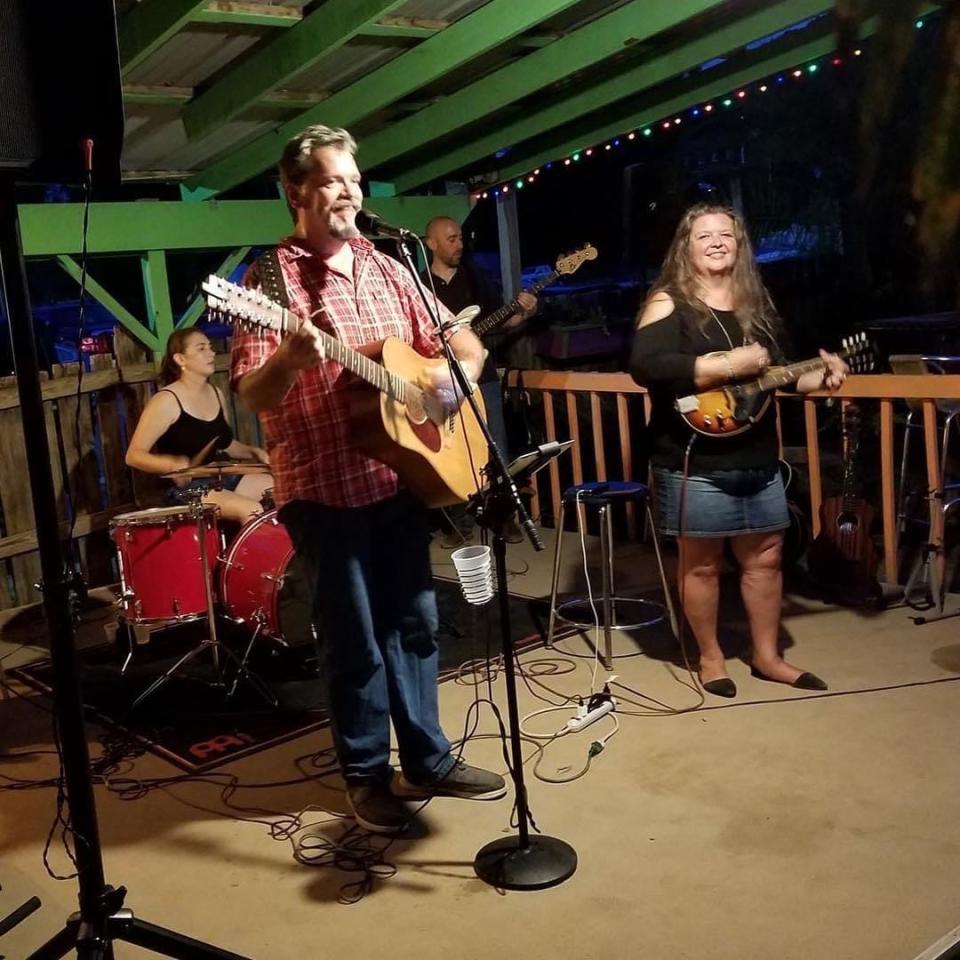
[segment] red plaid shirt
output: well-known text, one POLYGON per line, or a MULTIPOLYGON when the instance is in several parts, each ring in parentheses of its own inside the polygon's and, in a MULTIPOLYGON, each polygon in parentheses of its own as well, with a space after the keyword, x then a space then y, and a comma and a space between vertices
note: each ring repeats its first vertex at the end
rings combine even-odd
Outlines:
MULTIPOLYGON (((386 499, 399 491, 398 477, 390 468, 360 452, 351 436, 346 389, 357 380, 333 360, 322 360, 316 368, 301 372, 280 406, 260 413, 274 478, 274 498, 278 506, 300 498, 338 507, 357 507, 386 499)), ((368 240, 360 238, 349 241, 354 253, 353 278, 332 269, 297 238, 286 238, 277 248, 291 310, 353 348, 390 337, 397 337, 428 358, 441 353, 440 339, 408 271, 395 260, 376 251, 368 240)), ((268 329, 239 333, 233 339, 231 381, 235 385, 244 374, 261 366, 278 347, 279 334, 268 329)), ((441 304, 441 321, 446 322, 451 316, 441 304)))

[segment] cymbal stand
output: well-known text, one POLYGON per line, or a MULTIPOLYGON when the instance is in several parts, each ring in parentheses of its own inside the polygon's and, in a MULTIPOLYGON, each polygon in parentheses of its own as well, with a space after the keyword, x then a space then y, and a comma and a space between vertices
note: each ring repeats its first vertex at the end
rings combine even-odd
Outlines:
POLYGON ((159 689, 187 663, 209 650, 211 655, 215 676, 214 686, 225 688, 226 683, 220 658, 221 654, 236 667, 236 676, 226 695, 232 696, 241 677, 249 681, 253 688, 273 707, 278 706, 279 700, 266 683, 249 670, 246 664, 246 657, 242 660, 218 640, 212 586, 212 576, 207 547, 208 526, 201 492, 197 491, 195 496, 191 496, 190 509, 197 525, 197 534, 207 611, 207 634, 199 644, 187 652, 172 666, 154 681, 134 700, 132 707, 137 707, 148 697, 159 689))

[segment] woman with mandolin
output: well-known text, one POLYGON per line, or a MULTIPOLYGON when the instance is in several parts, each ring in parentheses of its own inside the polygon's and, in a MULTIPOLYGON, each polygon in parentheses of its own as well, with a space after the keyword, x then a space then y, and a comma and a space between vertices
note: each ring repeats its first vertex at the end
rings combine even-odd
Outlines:
POLYGON ((755 676, 805 689, 827 689, 820 678, 785 661, 777 648, 782 590, 781 558, 783 531, 790 525, 782 481, 777 467, 779 448, 774 404, 761 404, 736 421, 738 429, 709 432, 716 420, 707 412, 705 431, 692 428, 680 409, 706 391, 783 372, 782 384, 793 382, 799 392, 840 387, 849 368, 838 356, 820 350, 820 358, 796 371, 783 365, 781 322, 759 274, 742 218, 731 208, 714 204, 698 204, 687 211, 677 228, 658 279, 641 310, 631 360, 633 379, 649 389, 653 409, 648 430, 660 526, 664 533, 678 537, 680 566, 678 574, 681 602, 700 649, 700 681, 707 692, 728 698, 736 695, 717 636, 720 561, 727 538, 740 568, 740 586, 752 637, 751 671, 755 676))

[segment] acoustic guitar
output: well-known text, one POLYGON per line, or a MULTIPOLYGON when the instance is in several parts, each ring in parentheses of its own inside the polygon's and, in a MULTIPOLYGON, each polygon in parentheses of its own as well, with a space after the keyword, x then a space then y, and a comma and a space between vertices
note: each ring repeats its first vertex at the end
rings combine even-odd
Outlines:
MULTIPOLYGON (((487 460, 487 445, 482 430, 468 404, 446 417, 435 398, 416 384, 426 368, 446 366, 444 358, 424 358, 398 338, 385 339, 379 363, 322 330, 316 331, 319 350, 363 381, 349 395, 352 432, 361 451, 393 468, 407 488, 429 507, 446 506, 467 500, 483 482, 479 472, 487 460)), ((283 333, 298 330, 303 322, 296 314, 257 291, 243 288, 212 274, 202 284, 209 310, 216 316, 244 327, 268 328, 283 333)), ((479 391, 474 392, 481 413, 485 413, 479 391)))
POLYGON ((861 415, 858 407, 851 403, 845 411, 843 425, 845 444, 841 494, 822 501, 820 512, 820 532, 808 551, 807 564, 810 575, 821 587, 827 601, 856 605, 878 603, 883 595, 877 579, 878 552, 871 536, 874 507, 860 496, 858 467, 861 415))
MULTIPOLYGON (((598 252, 592 245, 587 244, 578 250, 557 259, 554 269, 521 292, 535 295, 562 275, 573 274, 585 261, 597 259, 598 252)), ((471 328, 477 336, 483 336, 493 332, 503 323, 521 309, 519 296, 487 316, 471 322, 471 328)))
MULTIPOLYGON (((675 402, 676 408, 688 425, 698 433, 713 437, 726 437, 741 434, 748 430, 762 417, 772 400, 772 391, 794 382, 806 372, 825 369, 826 362, 820 357, 774 368, 759 378, 734 382, 700 393, 678 398, 675 402)), ((872 369, 874 362, 870 345, 865 334, 861 333, 842 340, 843 348, 838 355, 849 364, 851 372, 864 373, 872 369)))

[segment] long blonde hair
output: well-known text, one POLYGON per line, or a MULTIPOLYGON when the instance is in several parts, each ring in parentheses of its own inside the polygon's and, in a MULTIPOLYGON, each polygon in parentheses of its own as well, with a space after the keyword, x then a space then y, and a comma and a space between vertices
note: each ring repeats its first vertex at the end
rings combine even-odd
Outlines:
POLYGON ((688 208, 678 225, 662 265, 659 277, 647 296, 644 306, 659 293, 666 293, 676 302, 687 306, 697 317, 699 327, 702 331, 711 318, 710 309, 700 296, 698 279, 692 265, 690 250, 690 238, 694 222, 703 215, 721 214, 731 218, 738 250, 732 276, 735 315, 747 341, 754 340, 760 334, 775 343, 780 324, 779 317, 757 268, 753 248, 742 217, 731 207, 717 203, 703 202, 688 208))

